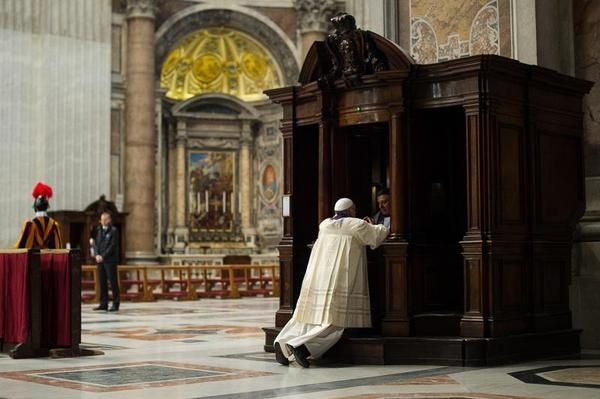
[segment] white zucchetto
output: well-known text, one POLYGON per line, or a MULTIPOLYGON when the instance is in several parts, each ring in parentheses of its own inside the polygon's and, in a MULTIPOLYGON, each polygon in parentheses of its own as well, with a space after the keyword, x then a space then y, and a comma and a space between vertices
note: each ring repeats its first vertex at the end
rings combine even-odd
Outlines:
POLYGON ((354 204, 352 200, 348 198, 341 198, 335 203, 334 210, 335 212, 339 212, 347 210, 353 206, 354 204))

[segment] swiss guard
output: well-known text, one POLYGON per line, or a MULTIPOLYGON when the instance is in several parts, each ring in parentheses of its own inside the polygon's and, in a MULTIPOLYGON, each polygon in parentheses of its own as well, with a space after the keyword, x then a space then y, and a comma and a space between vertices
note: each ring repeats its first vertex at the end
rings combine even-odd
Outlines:
POLYGON ((35 217, 31 220, 25 222, 21 235, 17 243, 16 248, 57 249, 62 248, 62 242, 60 226, 56 221, 48 216, 47 211, 49 204, 48 200, 52 197, 53 192, 51 187, 42 182, 37 182, 32 191, 32 195, 34 199, 33 208, 35 212, 35 217))

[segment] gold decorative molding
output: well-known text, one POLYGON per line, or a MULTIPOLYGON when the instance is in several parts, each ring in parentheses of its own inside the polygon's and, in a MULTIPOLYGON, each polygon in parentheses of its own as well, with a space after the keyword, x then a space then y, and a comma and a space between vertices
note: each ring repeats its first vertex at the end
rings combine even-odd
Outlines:
POLYGON ((281 87, 283 79, 280 67, 270 52, 259 42, 245 33, 227 28, 209 28, 196 31, 183 38, 168 54, 161 67, 160 86, 167 89, 166 97, 178 100, 184 100, 202 93, 226 93, 247 101, 264 99, 263 90, 281 87))

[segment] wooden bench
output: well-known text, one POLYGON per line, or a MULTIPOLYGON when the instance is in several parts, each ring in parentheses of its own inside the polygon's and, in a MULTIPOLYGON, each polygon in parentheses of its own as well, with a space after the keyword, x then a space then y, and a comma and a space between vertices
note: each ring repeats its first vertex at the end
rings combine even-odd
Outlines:
MULTIPOLYGON (((171 299, 188 300, 206 297, 238 298, 242 296, 263 295, 279 296, 279 279, 278 275, 279 265, 272 264, 268 265, 234 264, 230 265, 118 265, 119 283, 122 300, 152 301, 156 299, 171 299), (132 293, 131 288, 136 288, 132 293)), ((81 268, 86 279, 82 279, 82 286, 89 289, 82 292, 82 300, 98 302, 100 294, 97 273, 95 265, 86 265, 81 268), (88 290, 93 286, 93 291, 88 290)))

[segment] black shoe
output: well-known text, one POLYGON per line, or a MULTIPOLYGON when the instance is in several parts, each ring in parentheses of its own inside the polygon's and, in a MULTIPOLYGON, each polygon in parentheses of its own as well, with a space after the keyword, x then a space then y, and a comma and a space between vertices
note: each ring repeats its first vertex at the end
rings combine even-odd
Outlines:
POLYGON ((274 344, 275 354, 277 362, 283 365, 289 365, 289 361, 282 351, 279 343, 278 342, 274 344))
POLYGON ((304 368, 309 368, 310 366, 309 360, 307 359, 310 355, 310 353, 304 344, 300 346, 301 347, 295 348, 288 344, 286 344, 289 351, 293 353, 295 358, 296 362, 304 368))
POLYGON ((93 311, 107 311, 108 309, 108 307, 106 306, 100 306, 102 305, 98 306, 94 308, 93 307, 93 311))
POLYGON ((119 310, 119 306, 113 306, 115 305, 111 306, 108 310, 110 312, 118 312, 119 310))

